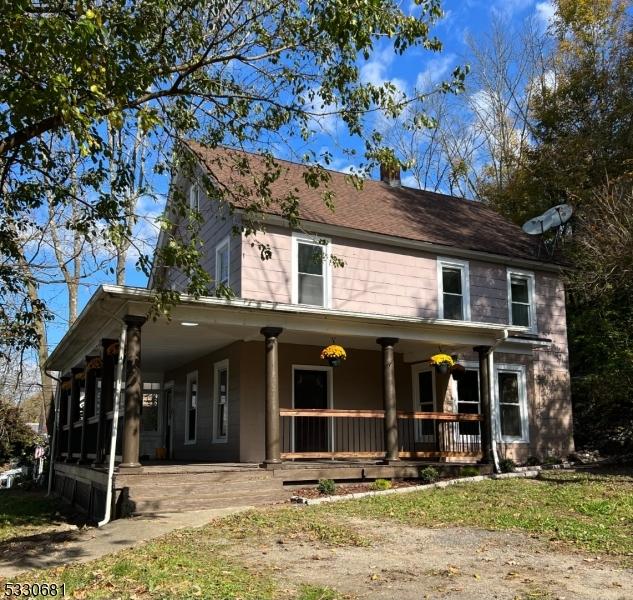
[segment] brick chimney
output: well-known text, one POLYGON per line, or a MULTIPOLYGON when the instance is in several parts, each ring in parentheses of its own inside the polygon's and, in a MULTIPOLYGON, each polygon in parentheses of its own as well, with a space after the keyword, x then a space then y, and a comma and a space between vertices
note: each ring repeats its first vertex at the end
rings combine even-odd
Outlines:
POLYGON ((384 182, 393 187, 401 187, 401 181, 400 168, 395 166, 388 166, 384 164, 380 164, 380 180, 384 182))

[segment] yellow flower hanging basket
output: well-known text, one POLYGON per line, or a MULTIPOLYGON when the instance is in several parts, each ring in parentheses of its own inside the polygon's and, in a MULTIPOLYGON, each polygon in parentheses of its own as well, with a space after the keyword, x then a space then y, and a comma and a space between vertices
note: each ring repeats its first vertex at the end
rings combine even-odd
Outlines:
POLYGON ((450 372, 450 369, 454 366, 455 362, 451 356, 443 353, 442 353, 431 356, 429 360, 430 364, 435 366, 438 373, 442 374, 446 374, 450 372))
POLYGON ((347 356, 345 351, 343 347, 335 344, 332 344, 323 349, 321 353, 320 358, 329 362, 331 366, 339 366, 342 360, 345 360, 347 356))

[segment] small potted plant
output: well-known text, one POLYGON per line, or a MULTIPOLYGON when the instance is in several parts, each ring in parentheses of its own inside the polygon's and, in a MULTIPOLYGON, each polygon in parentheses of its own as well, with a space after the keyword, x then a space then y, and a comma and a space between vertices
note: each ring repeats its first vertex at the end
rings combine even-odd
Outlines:
POLYGON ((322 360, 327 360, 332 367, 336 367, 340 366, 342 360, 346 360, 346 353, 343 347, 335 344, 332 344, 323 349, 320 356, 322 360))
POLYGON ((430 364, 436 367, 436 372, 442 375, 448 374, 455 363, 451 356, 446 354, 441 353, 435 355, 430 358, 430 364))

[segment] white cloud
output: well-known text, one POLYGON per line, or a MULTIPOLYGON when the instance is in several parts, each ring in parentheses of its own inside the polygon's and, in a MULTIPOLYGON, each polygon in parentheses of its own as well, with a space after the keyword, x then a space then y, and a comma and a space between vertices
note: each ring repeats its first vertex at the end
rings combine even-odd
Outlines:
POLYGON ((416 89, 423 89, 441 81, 444 77, 455 65, 456 56, 453 53, 427 60, 425 69, 419 73, 416 79, 416 89))
POLYGON ((386 74, 395 57, 395 54, 391 46, 386 46, 383 50, 376 52, 371 59, 362 66, 360 70, 360 78, 363 83, 377 85, 382 85, 387 79, 386 74))
POLYGON ((511 19, 516 15, 524 11, 534 4, 534 0, 495 0, 492 5, 491 10, 496 13, 506 18, 511 19))
POLYGON ((555 8, 552 2, 548 0, 540 2, 536 3, 535 11, 538 21, 545 27, 549 26, 553 19, 555 14, 555 8))

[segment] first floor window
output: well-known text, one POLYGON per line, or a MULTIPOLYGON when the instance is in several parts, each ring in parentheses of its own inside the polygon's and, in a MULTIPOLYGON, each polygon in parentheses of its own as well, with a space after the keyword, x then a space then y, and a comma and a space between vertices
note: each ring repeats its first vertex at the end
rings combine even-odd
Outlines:
POLYGON ((101 406, 102 384, 102 380, 99 376, 95 381, 95 394, 94 409, 93 416, 96 416, 100 414, 101 406))
POLYGON ((186 402, 186 409, 185 438, 186 443, 195 443, 196 439, 197 417, 198 391, 198 381, 197 372, 188 374, 187 379, 186 402))
POLYGON ((527 425, 526 421, 527 409, 527 404, 524 376, 524 370, 520 367, 515 368, 499 368, 497 374, 499 417, 499 422, 501 434, 504 441, 527 441, 527 425))
POLYGON ((142 431, 147 432, 158 432, 158 419, 159 403, 161 383, 144 382, 143 386, 142 407, 141 419, 142 425, 142 431))
POLYGON ((216 442, 226 441, 228 436, 228 403, 229 399, 228 378, 228 361, 225 360, 215 364, 214 369, 214 427, 213 440, 216 442))
MULTIPOLYGON (((479 381, 479 372, 475 369, 467 369, 457 383, 457 412, 461 414, 480 414, 479 381)), ((459 423, 459 435, 480 435, 480 424, 476 421, 464 421, 459 423)))

